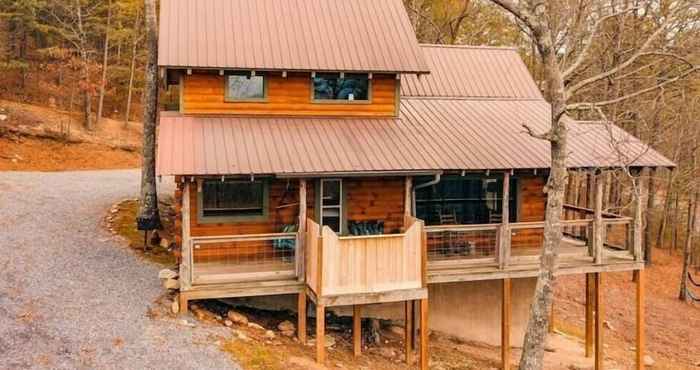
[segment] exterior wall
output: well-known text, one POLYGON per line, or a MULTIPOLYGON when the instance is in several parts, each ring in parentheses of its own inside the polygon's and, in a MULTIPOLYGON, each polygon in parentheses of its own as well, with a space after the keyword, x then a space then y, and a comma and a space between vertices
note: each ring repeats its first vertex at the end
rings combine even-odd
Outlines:
POLYGON ((309 73, 289 73, 286 79, 279 73, 267 72, 267 102, 225 102, 224 77, 215 72, 203 73, 182 76, 184 84, 181 108, 183 114, 221 114, 244 115, 289 116, 355 117, 359 116, 376 117, 391 117, 397 115, 398 83, 394 75, 374 75, 371 83, 370 102, 340 103, 312 102, 311 78, 309 73))
POLYGON ((348 221, 363 221, 380 220, 384 221, 385 233, 396 233, 400 232, 404 222, 404 207, 411 205, 405 205, 405 178, 399 177, 387 178, 347 179, 343 181, 345 191, 346 205, 346 216, 348 221))
MULTIPOLYGON (((543 191, 546 182, 546 178, 532 176, 530 177, 519 177, 518 188, 518 222, 535 222, 544 221, 545 213, 546 195, 543 191)), ((543 238, 543 230, 540 228, 533 228, 514 231, 511 237, 512 248, 540 248, 543 238)))

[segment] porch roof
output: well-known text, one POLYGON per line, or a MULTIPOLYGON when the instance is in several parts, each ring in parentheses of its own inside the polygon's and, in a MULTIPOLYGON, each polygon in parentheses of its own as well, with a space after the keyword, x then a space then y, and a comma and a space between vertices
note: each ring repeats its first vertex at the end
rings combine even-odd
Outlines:
MULTIPOLYGON (((549 144, 525 134, 524 123, 537 132, 544 132, 549 126, 549 105, 543 100, 403 98, 399 117, 382 119, 343 118, 205 117, 163 113, 160 119, 157 158, 157 175, 247 175, 320 176, 332 174, 399 172, 414 172, 515 169, 549 169, 549 144)), ((613 125, 569 121, 568 167, 576 168, 617 167, 624 165, 635 167, 673 167, 673 163, 634 137, 613 125)))

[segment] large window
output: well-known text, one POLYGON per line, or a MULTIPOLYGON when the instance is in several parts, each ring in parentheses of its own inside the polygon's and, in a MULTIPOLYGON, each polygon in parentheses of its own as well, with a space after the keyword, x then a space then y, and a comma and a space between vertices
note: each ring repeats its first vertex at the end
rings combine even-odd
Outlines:
MULTIPOLYGON (((502 212, 503 182, 502 178, 476 177, 449 176, 444 178, 438 184, 417 190, 416 195, 416 209, 417 217, 426 221, 426 225, 455 224, 477 224, 498 223, 502 222, 502 212)), ((509 207, 510 221, 515 222, 517 213, 517 179, 511 179, 509 207)), ((430 180, 430 177, 425 179, 417 179, 416 184, 430 180)))
POLYGON ((317 74, 313 81, 314 101, 358 101, 365 102, 369 101, 369 89, 370 81, 367 74, 346 74, 342 75, 338 73, 332 74, 322 73, 324 74, 317 74))
POLYGON ((262 101, 266 99, 266 83, 264 75, 258 75, 252 76, 248 74, 231 74, 226 76, 226 83, 225 87, 226 93, 226 101, 262 101))
POLYGON ((224 181, 218 180, 204 180, 202 184, 201 195, 200 216, 204 219, 239 218, 263 217, 267 214, 266 209, 266 200, 267 196, 266 185, 265 181, 250 181, 228 180, 224 181))
POLYGON ((342 232, 342 180, 329 180, 325 179, 321 181, 321 196, 320 198, 321 224, 329 227, 334 231, 338 233, 342 232))

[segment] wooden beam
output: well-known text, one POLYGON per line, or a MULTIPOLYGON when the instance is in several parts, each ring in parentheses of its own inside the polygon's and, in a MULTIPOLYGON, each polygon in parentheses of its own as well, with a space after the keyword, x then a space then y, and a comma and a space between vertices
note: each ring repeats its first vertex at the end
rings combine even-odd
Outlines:
POLYGON ((360 356, 362 348, 362 343, 361 338, 362 338, 361 315, 361 305, 354 305, 353 308, 353 352, 354 356, 360 356))
POLYGON ((602 273, 594 273, 595 287, 595 370, 602 370, 604 366, 603 339, 603 318, 604 312, 602 294, 602 273))
POLYGON ((178 297, 179 303, 179 314, 187 314, 188 312, 188 297, 186 293, 184 292, 180 292, 178 297))
POLYGON ((586 284, 585 299, 585 357, 589 358, 593 356, 594 344, 594 301, 595 303, 594 277, 590 272, 585 275, 586 284))
POLYGON ((405 179, 405 183, 404 206, 404 217, 408 217, 412 216, 412 179, 409 175, 405 179))
POLYGON ((409 366, 412 362, 413 342, 414 334, 414 328, 413 301, 408 299, 405 303, 405 361, 409 366))
POLYGON ((316 362, 322 365, 325 361, 325 307, 322 305, 317 305, 316 308, 316 362))
POLYGON ((598 178, 595 182, 595 198, 594 221, 593 225, 594 229, 593 234, 594 235, 593 242, 593 252, 594 262, 600 265, 603 261, 603 253, 605 233, 605 227, 603 221, 603 210, 602 212, 604 189, 604 182, 602 178, 598 178))
POLYGON ((304 179, 299 179, 299 216, 298 225, 299 225, 296 250, 296 260, 298 280, 301 281, 305 281, 305 271, 306 263, 305 259, 306 255, 305 250, 307 211, 307 181, 304 179))
POLYGON ((636 351, 636 370, 643 370, 645 367, 644 363, 645 347, 645 310, 644 306, 645 296, 645 277, 644 270, 636 270, 635 272, 637 293, 636 294, 636 351))
MULTIPOLYGON (((644 181, 643 176, 637 176, 637 185, 639 196, 635 197, 633 222, 632 227, 633 254, 636 261, 644 261, 643 244, 643 212, 646 201, 644 200, 645 196, 645 187, 646 181, 644 181)), ((645 169, 642 173, 648 175, 648 171, 645 169)))
POLYGON ((503 173, 503 185, 502 210, 500 230, 499 245, 499 252, 498 256, 499 260, 499 267, 504 270, 508 265, 510 259, 511 247, 510 243, 511 235, 511 231, 509 225, 509 217, 510 213, 509 209, 510 187, 510 172, 507 171, 503 173))
POLYGON ((307 318, 307 298, 305 289, 301 292, 298 295, 298 338, 301 344, 306 344, 306 334, 307 326, 306 322, 307 318))
POLYGON ((421 299, 420 304, 420 370, 428 370, 429 363, 428 346, 428 299, 421 299))
POLYGON ((501 325, 501 350, 502 370, 510 370, 510 341, 511 325, 512 303, 511 296, 512 298, 512 282, 510 278, 502 279, 501 325))

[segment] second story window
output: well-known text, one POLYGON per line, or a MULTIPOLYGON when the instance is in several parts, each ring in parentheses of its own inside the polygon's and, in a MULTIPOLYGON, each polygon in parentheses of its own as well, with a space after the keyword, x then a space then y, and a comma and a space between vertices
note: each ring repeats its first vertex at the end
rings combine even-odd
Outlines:
POLYGON ((226 77, 225 91, 226 89, 226 101, 232 102, 239 101, 264 101, 266 98, 266 80, 264 75, 258 75, 252 76, 249 74, 228 74, 226 77))
POLYGON ((319 73, 313 79, 314 101, 362 101, 366 102, 369 101, 369 89, 370 81, 367 74, 346 74, 342 75, 339 73, 319 73))

